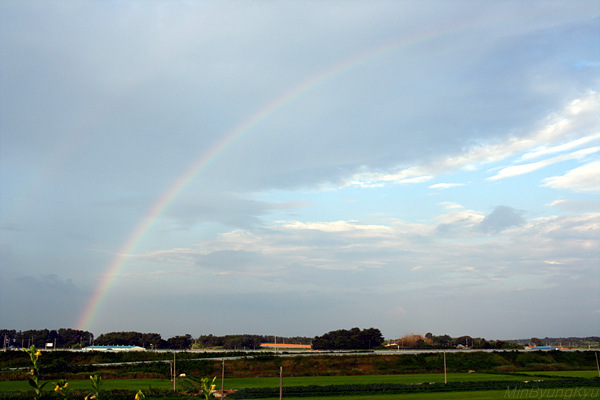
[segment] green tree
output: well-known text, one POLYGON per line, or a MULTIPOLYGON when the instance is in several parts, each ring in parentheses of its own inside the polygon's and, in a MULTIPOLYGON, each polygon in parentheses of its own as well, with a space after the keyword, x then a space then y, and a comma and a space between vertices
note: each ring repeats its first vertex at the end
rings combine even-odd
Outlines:
POLYGON ((384 339, 379 329, 373 328, 362 330, 356 327, 349 330, 345 330, 343 329, 329 332, 321 336, 315 337, 312 342, 312 349, 333 349, 342 350, 365 349, 371 349, 382 345, 384 339))
POLYGON ((146 341, 148 341, 152 344, 158 347, 162 342, 159 334, 148 334, 132 331, 126 332, 110 332, 105 334, 101 334, 95 341, 95 344, 100 345, 126 345, 133 346, 148 347, 146 341))
POLYGON ((166 342, 166 347, 170 349, 188 349, 191 347, 192 341, 192 336, 189 334, 188 334, 181 336, 177 336, 169 338, 166 342))
POLYGON ((462 336, 453 340, 455 346, 456 345, 460 345, 470 347, 473 345, 473 339, 469 336, 462 336))
POLYGON ((374 328, 365 329, 361 331, 359 336, 361 348, 371 349, 375 347, 381 346, 384 341, 384 339, 379 329, 374 328))
POLYGON ((434 344, 440 347, 448 347, 452 345, 452 339, 453 338, 446 334, 445 335, 439 336, 433 336, 433 338, 434 344))
POLYGON ((534 337, 532 338, 531 339, 531 343, 535 346, 543 346, 544 344, 541 339, 537 338, 538 337, 534 337))
POLYGON ((145 333, 141 335, 142 347, 147 348, 153 349, 157 349, 166 348, 167 342, 161 338, 161 335, 156 333, 145 333))

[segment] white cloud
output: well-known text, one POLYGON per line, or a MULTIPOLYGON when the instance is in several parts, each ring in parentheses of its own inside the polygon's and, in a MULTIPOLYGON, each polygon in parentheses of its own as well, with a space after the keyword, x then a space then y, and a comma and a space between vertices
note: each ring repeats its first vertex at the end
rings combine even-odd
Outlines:
POLYGON ((581 142, 576 139, 572 145, 567 145, 566 149, 597 139, 600 128, 600 118, 597 112, 600 107, 600 92, 590 91, 581 97, 573 100, 566 105, 561 111, 550 113, 542 123, 541 127, 528 135, 513 136, 502 142, 482 144, 468 148, 466 152, 459 156, 449 157, 441 161, 440 166, 449 167, 461 167, 496 162, 528 150, 538 148, 553 143, 558 143, 570 138, 577 137, 581 142), (591 139, 586 138, 591 135, 591 139))
POLYGON ((439 204, 443 206, 444 208, 449 209, 461 209, 465 207, 461 205, 460 204, 452 202, 440 202, 439 204))
POLYGON ((523 155, 520 160, 525 160, 556 153, 564 152, 600 139, 600 133, 596 133, 591 135, 574 140, 566 143, 551 147, 543 146, 523 155))
POLYGON ((513 177, 529 173, 545 167, 559 161, 555 159, 554 160, 550 159, 549 160, 539 161, 539 162, 506 167, 502 169, 495 175, 486 179, 491 181, 513 177))
POLYGON ((477 211, 452 209, 429 223, 409 224, 400 220, 391 221, 388 225, 374 225, 353 221, 317 222, 305 223, 295 222, 263 228, 260 232, 237 231, 213 241, 200 242, 195 249, 173 249, 154 253, 160 262, 162 255, 180 252, 184 258, 194 253, 200 266, 210 268, 217 273, 235 273, 255 279, 256 289, 276 278, 281 285, 297 289, 304 286, 318 289, 321 281, 331 283, 331 277, 320 271, 376 271, 375 281, 369 283, 362 278, 355 282, 353 274, 335 276, 336 286, 347 288, 363 285, 365 290, 370 286, 380 288, 382 281, 397 288, 413 284, 425 287, 447 286, 457 271, 477 272, 464 278, 479 286, 494 285, 494 290, 501 290, 503 286, 519 282, 519 276, 544 275, 544 279, 563 274, 592 268, 597 262, 596 250, 599 246, 600 212, 573 216, 554 216, 526 220, 523 215, 507 207, 498 207, 491 214, 495 221, 477 211), (483 241, 480 226, 485 218, 489 219, 487 233, 502 231, 502 240, 489 238, 483 241), (397 274, 402 271, 420 271, 415 275, 397 274), (440 230, 440 226, 449 226, 456 229, 440 230), (305 275, 300 279, 299 270, 305 275), (242 246, 236 238, 242 238, 242 246))
MULTIPOLYGON (((600 107, 600 92, 590 91, 579 98, 572 100, 559 111, 550 113, 543 121, 539 122, 541 126, 528 134, 513 135, 503 139, 492 140, 467 147, 462 153, 438 158, 405 168, 400 167, 396 172, 389 173, 369 171, 366 167, 359 173, 352 176, 343 186, 380 187, 391 184, 418 183, 429 181, 442 174, 458 170, 476 170, 482 165, 500 161, 527 152, 520 159, 525 160, 545 155, 567 151, 600 139, 600 117, 597 111, 600 107)), ((600 151, 600 147, 592 147, 538 162, 507 167, 487 180, 496 180, 520 175, 540 169, 557 162, 572 159, 580 159, 593 153, 600 151)), ((438 189, 447 188, 457 184, 441 184, 429 186, 438 189)))
POLYGON ((365 225, 354 222, 346 221, 322 222, 304 222, 294 221, 294 222, 282 224, 281 227, 288 229, 301 230, 316 230, 326 232, 355 232, 359 231, 367 234, 384 235, 389 234, 391 230, 389 227, 381 225, 365 225))
POLYGON ((529 173, 556 163, 572 159, 580 159, 597 152, 600 151, 600 147, 593 147, 585 149, 579 150, 575 152, 558 156, 548 159, 533 163, 517 165, 503 168, 494 176, 487 178, 487 180, 498 180, 517 176, 529 173))
POLYGON ((581 192, 600 193, 600 161, 594 161, 589 163, 568 171, 565 175, 552 177, 544 179, 543 186, 550 187, 556 189, 565 189, 577 192, 581 192))
POLYGON ((449 189, 449 188, 465 186, 467 184, 461 183, 437 183, 439 184, 434 184, 429 186, 429 188, 434 189, 449 189))
POLYGON ((381 187, 390 184, 409 184, 426 182, 434 178, 431 175, 424 173, 421 168, 415 167, 407 168, 395 173, 362 172, 354 175, 344 186, 376 187, 381 187))
MULTIPOLYGON (((599 243, 600 213, 561 217, 557 216, 528 219, 511 209, 501 209, 508 218, 490 222, 489 235, 483 236, 479 228, 486 214, 446 201, 442 213, 429 222, 411 223, 398 219, 390 220, 384 224, 373 224, 360 221, 296 221, 265 226, 260 229, 231 231, 214 240, 201 241, 192 249, 179 248, 155 252, 158 261, 167 262, 165 256, 184 259, 191 257, 198 261, 196 269, 181 276, 168 275, 183 292, 196 291, 199 284, 205 291, 272 295, 276 292, 293 293, 307 293, 307 299, 314 293, 326 293, 341 301, 375 302, 382 300, 391 306, 381 308, 372 315, 386 314, 397 304, 405 304, 408 298, 426 292, 439 299, 455 298, 458 289, 464 297, 475 298, 485 292, 486 298, 514 292, 518 288, 524 293, 542 288, 555 288, 566 276, 582 297, 590 293, 581 280, 571 280, 580 275, 590 274, 597 264, 597 250, 599 243), (502 230, 502 237, 493 237, 495 230, 502 230)), ((546 303, 551 300, 551 292, 531 294, 546 303)), ((491 215, 502 217, 496 209, 491 215)))
POLYGON ((412 178, 401 179, 401 180, 396 181, 396 183, 401 184, 417 183, 421 183, 429 181, 433 179, 433 176, 429 175, 424 175, 426 176, 420 176, 412 178))
POLYGON ((552 207, 556 207, 564 210, 573 212, 588 211, 596 211, 600 210, 600 200, 596 200, 590 199, 591 200, 581 199, 559 199, 547 204, 547 206, 552 207))

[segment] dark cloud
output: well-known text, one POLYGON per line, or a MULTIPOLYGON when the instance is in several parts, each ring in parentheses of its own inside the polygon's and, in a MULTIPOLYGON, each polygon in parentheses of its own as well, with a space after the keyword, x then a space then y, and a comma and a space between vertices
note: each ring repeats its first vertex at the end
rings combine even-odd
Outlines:
POLYGON ((39 329, 44 327, 56 329, 62 327, 74 327, 78 316, 82 309, 88 294, 80 288, 69 278, 63 278, 55 274, 47 274, 47 275, 14 277, 0 283, 0 291, 2 295, 2 301, 0 305, 0 315, 5 322, 10 315, 14 329, 39 329))
POLYGON ((479 229, 486 233, 497 233, 514 226, 522 225, 525 221, 523 217, 523 212, 506 206, 496 206, 492 213, 486 216, 480 224, 479 229))

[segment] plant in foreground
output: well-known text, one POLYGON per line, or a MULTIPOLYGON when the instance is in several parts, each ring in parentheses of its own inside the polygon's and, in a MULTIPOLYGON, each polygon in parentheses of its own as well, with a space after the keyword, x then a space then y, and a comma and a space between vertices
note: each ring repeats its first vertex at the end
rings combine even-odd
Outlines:
POLYGON ((206 400, 213 398, 216 390, 216 386, 215 383, 216 377, 212 378, 212 380, 208 378, 203 378, 199 379, 195 377, 191 376, 186 376, 182 374, 178 380, 178 384, 184 389, 183 393, 189 395, 198 396, 202 396, 206 400))
POLYGON ((64 398, 68 398, 68 383, 66 380, 62 379, 58 381, 57 380, 56 385, 54 391, 59 394, 64 398))
POLYGON ((137 394, 135 396, 135 400, 145 400, 146 397, 145 396, 141 390, 138 390, 137 394))
POLYGON ((100 376, 96 375, 91 375, 90 378, 92 384, 93 392, 87 395, 84 400, 90 400, 94 399, 96 400, 100 400, 100 396, 102 381, 100 376))
POLYGON ((212 396, 213 398, 216 386, 215 383, 216 377, 213 377, 212 382, 211 380, 209 384, 209 379, 207 378, 202 378, 201 381, 201 385, 202 393, 206 400, 209 400, 212 396))
POLYGON ((28 382, 30 386, 34 389, 35 393, 34 398, 38 399, 44 386, 50 382, 46 382, 41 384, 39 381, 39 371, 38 362, 41 355, 41 351, 37 349, 33 344, 29 349, 22 349, 29 354, 32 367, 28 375, 28 382))

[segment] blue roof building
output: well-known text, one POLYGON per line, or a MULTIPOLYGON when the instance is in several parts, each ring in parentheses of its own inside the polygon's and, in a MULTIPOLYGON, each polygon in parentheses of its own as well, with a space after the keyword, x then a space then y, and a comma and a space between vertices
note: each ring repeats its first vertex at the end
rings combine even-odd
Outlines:
POLYGON ((82 349, 84 351, 118 351, 146 351, 143 347, 138 346, 126 345, 118 345, 114 346, 102 345, 95 345, 91 346, 87 346, 82 349))
POLYGON ((551 350, 556 350, 559 348, 552 346, 532 346, 534 347, 530 347, 529 350, 546 350, 544 351, 551 350))

